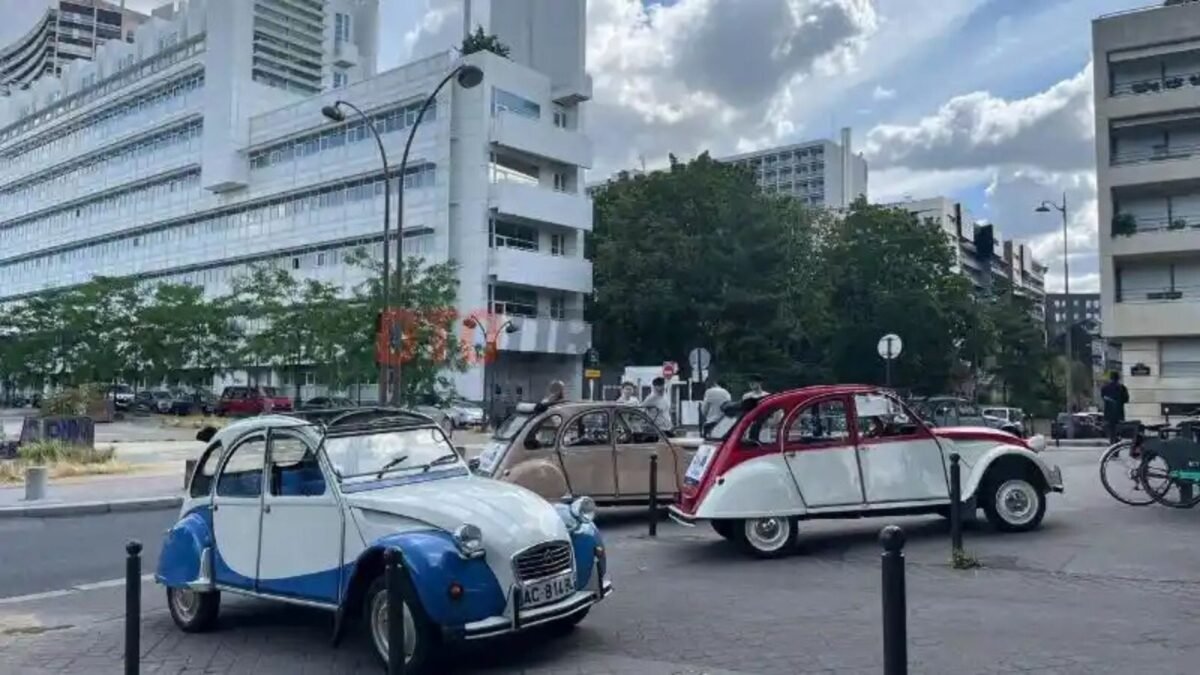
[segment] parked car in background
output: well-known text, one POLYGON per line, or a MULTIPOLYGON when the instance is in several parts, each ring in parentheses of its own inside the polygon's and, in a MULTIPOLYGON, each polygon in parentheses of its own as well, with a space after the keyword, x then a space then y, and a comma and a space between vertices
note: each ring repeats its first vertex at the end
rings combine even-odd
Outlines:
POLYGON ((121 410, 129 410, 134 400, 135 393, 129 385, 123 384, 117 384, 111 386, 108 391, 109 396, 111 397, 114 403, 114 408, 121 410))
POLYGON ((930 397, 923 399, 914 399, 912 403, 914 412, 929 425, 937 427, 987 427, 1001 430, 1021 437, 1021 428, 1005 419, 984 414, 978 405, 957 397, 930 397))
POLYGON ((521 485, 554 502, 567 497, 589 496, 599 505, 620 505, 648 503, 650 489, 650 456, 657 455, 657 487, 659 498, 664 502, 671 501, 679 491, 685 469, 701 439, 668 438, 640 407, 610 402, 573 402, 546 406, 530 403, 519 404, 516 411, 496 432, 473 465, 477 474, 521 485))
POLYGON ((159 389, 150 390, 149 389, 140 391, 136 394, 131 404, 131 408, 136 411, 146 412, 165 413, 169 411, 173 397, 170 391, 159 389))
MULTIPOLYGON (((1108 435, 1104 427, 1103 418, 1100 413, 1074 413, 1074 438, 1081 439, 1107 438, 1108 435)), ((1068 438, 1067 422, 1068 418, 1068 413, 1059 413, 1051 424, 1051 438, 1056 440, 1068 438)))
POLYGON ((167 413, 178 415, 190 415, 195 414, 210 415, 214 413, 217 405, 217 399, 210 390, 203 388, 178 388, 172 391, 172 397, 167 413))
POLYGON ((1017 428, 1017 435, 1024 437, 1028 434, 1025 424, 1026 415, 1020 408, 997 406, 987 406, 982 408, 982 414, 987 417, 1003 420, 1017 428))
POLYGON ((484 421, 484 411, 482 403, 459 398, 451 400, 447 412, 456 428, 463 428, 482 425, 484 421))
POLYGON ((275 387, 267 386, 226 386, 216 406, 216 414, 220 416, 242 416, 257 415, 266 412, 290 412, 293 408, 292 400, 278 391, 275 387))
POLYGON ((296 410, 348 409, 354 408, 358 405, 350 398, 336 396, 321 396, 311 398, 299 406, 296 410))

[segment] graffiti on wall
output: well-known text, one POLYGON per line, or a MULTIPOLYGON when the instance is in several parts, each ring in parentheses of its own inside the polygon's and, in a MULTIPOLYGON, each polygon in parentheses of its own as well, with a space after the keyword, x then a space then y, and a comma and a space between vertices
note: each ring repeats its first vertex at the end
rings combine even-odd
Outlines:
POLYGON ((94 446, 95 430, 95 421, 88 417, 25 417, 20 439, 21 444, 43 441, 58 441, 72 445, 80 445, 90 447, 94 446))

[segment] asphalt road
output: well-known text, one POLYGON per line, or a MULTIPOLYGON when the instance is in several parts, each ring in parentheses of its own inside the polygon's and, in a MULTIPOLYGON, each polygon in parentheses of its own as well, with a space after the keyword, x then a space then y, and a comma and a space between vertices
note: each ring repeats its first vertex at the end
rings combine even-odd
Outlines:
POLYGON ((143 569, 150 573, 156 564, 163 533, 177 517, 177 509, 165 510, 47 519, 13 518, 0 519, 0 598, 37 593, 119 578, 124 575, 125 543, 131 539, 142 541, 144 548, 143 569))

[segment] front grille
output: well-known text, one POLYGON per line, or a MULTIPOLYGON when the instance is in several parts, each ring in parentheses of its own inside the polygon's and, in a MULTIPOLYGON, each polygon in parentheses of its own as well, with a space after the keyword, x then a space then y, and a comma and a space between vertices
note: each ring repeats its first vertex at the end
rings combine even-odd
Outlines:
POLYGON ((530 581, 543 578, 570 571, 572 567, 572 551, 569 543, 558 541, 537 545, 518 553, 514 559, 514 569, 517 579, 521 581, 530 581))

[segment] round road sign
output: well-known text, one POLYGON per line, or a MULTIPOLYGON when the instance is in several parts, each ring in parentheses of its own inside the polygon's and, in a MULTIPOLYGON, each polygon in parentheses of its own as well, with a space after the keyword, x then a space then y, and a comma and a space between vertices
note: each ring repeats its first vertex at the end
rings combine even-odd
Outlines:
POLYGON ((900 337, 895 334, 887 334, 882 337, 879 342, 877 347, 879 355, 886 360, 892 360, 899 356, 902 350, 902 342, 900 337))

